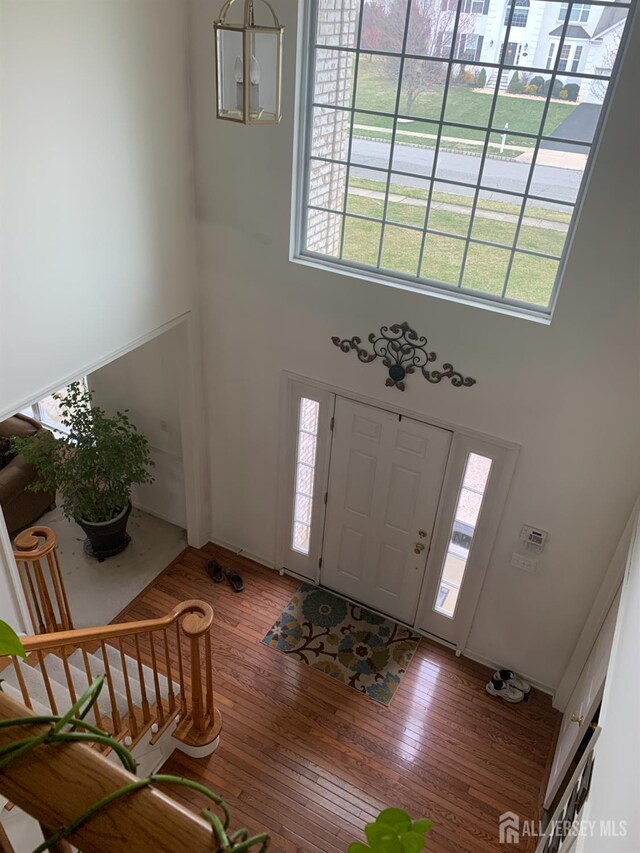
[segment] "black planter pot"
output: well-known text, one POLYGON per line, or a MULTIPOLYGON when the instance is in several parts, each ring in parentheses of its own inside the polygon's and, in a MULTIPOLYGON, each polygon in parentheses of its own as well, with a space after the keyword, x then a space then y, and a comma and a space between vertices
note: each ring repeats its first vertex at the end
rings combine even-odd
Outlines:
POLYGON ((100 562, 123 551, 128 545, 131 539, 126 530, 129 516, 131 512, 131 504, 130 503, 114 518, 105 522, 94 523, 81 519, 75 519, 87 536, 84 545, 85 554, 96 558, 100 562))

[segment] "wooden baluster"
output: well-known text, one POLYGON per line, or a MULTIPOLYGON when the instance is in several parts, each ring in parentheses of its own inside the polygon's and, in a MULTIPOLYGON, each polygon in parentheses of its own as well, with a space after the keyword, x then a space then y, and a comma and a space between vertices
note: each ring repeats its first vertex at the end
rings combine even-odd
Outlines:
MULTIPOLYGON (((88 654, 85 647, 83 645, 81 649, 85 671, 87 676, 88 686, 92 684, 94 679, 91 670, 88 654)), ((102 717, 98 704, 98 699, 94 704, 92 709, 95 717, 96 724, 99 728, 103 728, 102 717)))
POLYGON ((138 725, 135 712, 135 707, 133 703, 129 680, 128 669, 126 663, 126 657, 123 648, 122 639, 118 636, 118 643, 125 686, 125 690, 127 702, 129 719, 128 724, 129 729, 134 739, 138 737, 138 725))
POLYGON ((52 715, 57 715, 58 711, 46 666, 45 657, 41 651, 37 649, 36 653, 44 683, 52 715))
POLYGON ((45 633, 44 623, 35 591, 29 565, 25 560, 18 563, 20 577, 34 632, 39 633, 45 633))
POLYGON ((102 656, 105 669, 105 679, 107 683, 111 707, 113 731, 114 735, 119 735, 122 731, 122 725, 115 697, 115 693, 106 649, 106 645, 104 641, 100 641, 102 656))
POLYGON ((213 689, 212 664, 211 639, 211 633, 209 628, 204 635, 203 639, 205 646, 205 662, 206 670, 205 674, 206 684, 206 712, 211 724, 213 721, 214 708, 213 689))
POLYGON ((190 639, 191 665, 191 712, 195 730, 199 733, 203 731, 203 698, 202 677, 200 663, 200 648, 199 637, 193 635, 190 639))
POLYGON ((165 721, 165 717, 162 696, 161 698, 160 685, 156 656, 154 638, 153 632, 149 632, 153 676, 154 680, 154 686, 156 694, 156 711, 158 718, 159 725, 163 726, 165 721))
POLYGON ((0 823, 0 853, 16 853, 5 830, 0 823))
POLYGON ((178 670, 180 690, 180 712, 183 718, 187 715, 187 705, 186 690, 184 678, 184 670, 181 639, 181 634, 179 622, 175 622, 176 633, 176 637, 178 657, 178 670))
POLYGON ((55 548, 46 555, 47 561, 56 599, 58 613, 60 621, 58 626, 58 630, 72 630, 73 626, 67 597, 56 549, 55 548))
POLYGON ((71 670, 67 658, 66 646, 60 646, 60 651, 68 689, 72 705, 77 701, 77 696, 71 673, 71 670))
MULTIPOLYGON (((64 840, 58 842, 51 845, 46 849, 51 853, 73 853, 74 849, 71 844, 64 840)), ((49 828, 40 823, 41 830, 45 839, 50 837, 55 834, 56 831, 49 828)))
POLYGON ((150 722, 150 711, 146 691, 145 676, 141 657, 139 641, 139 636, 135 635, 135 640, 138 674, 140 685, 142 701, 142 710, 144 722, 150 722))
POLYGON ((12 656, 12 659, 18 682, 22 696, 24 705, 31 710, 33 710, 33 706, 28 692, 22 671, 19 658, 12 656))
POLYGON ((40 595, 40 601, 44 616, 46 633, 54 633, 57 629, 57 625, 47 585, 41 565, 40 560, 33 560, 33 567, 37 585, 40 595))
POLYGON ((169 709, 172 714, 175 710, 175 694, 172 673, 167 633, 167 629, 163 629, 163 635, 166 667, 167 671, 168 689, 168 695, 169 709))

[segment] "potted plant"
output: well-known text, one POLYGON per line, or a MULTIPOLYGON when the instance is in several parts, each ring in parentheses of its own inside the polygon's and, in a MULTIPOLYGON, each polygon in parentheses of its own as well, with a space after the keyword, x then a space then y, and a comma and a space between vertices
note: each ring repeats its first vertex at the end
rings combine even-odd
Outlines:
POLYGON ((59 490, 62 495, 62 510, 66 517, 77 522, 86 534, 85 551, 101 560, 125 550, 130 540, 126 527, 131 508, 130 491, 133 484, 151 483, 153 478, 148 469, 153 465, 146 437, 140 433, 124 411, 109 417, 101 407, 92 405, 92 394, 79 382, 74 382, 63 393, 52 395, 58 403, 62 424, 69 432, 54 441, 47 430, 30 437, 12 439, 12 447, 37 469, 37 479, 29 488, 36 490, 59 490))

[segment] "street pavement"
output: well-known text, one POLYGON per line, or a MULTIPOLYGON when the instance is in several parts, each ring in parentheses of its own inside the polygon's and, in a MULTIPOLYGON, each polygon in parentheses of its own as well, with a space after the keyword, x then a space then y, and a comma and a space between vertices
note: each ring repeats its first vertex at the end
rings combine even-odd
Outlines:
MULTIPOLYGON (((537 165, 530 193, 549 198, 552 202, 542 205, 552 208, 562 206, 553 204, 553 200, 575 202, 583 173, 579 169, 544 165, 537 165)), ((482 178, 482 185, 497 190, 508 190, 520 193, 524 192, 531 164, 516 161, 487 157, 482 178)), ((443 181, 460 181, 473 184, 477 182, 481 159, 477 156, 440 150, 438 157, 437 178, 443 181)), ((434 149, 410 146, 397 143, 394 148, 393 169, 430 177, 434 158, 434 149)), ((388 167, 390 146, 389 142, 360 139, 354 137, 352 147, 352 162, 362 166, 388 167)), ((449 184, 443 191, 465 195, 474 195, 474 189, 449 184)), ((356 166, 351 168, 351 173, 360 178, 372 178, 374 174, 356 166)), ((402 178, 402 184, 409 186, 423 186, 420 181, 412 178, 402 178)))

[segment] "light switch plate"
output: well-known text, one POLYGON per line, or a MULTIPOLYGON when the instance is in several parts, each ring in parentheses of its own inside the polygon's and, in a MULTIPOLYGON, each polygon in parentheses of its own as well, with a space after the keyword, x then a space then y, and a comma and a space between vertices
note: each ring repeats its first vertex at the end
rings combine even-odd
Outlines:
POLYGON ((511 559, 511 565, 519 570, 534 574, 537 570, 537 561, 528 557, 522 555, 516 552, 514 552, 511 559))

